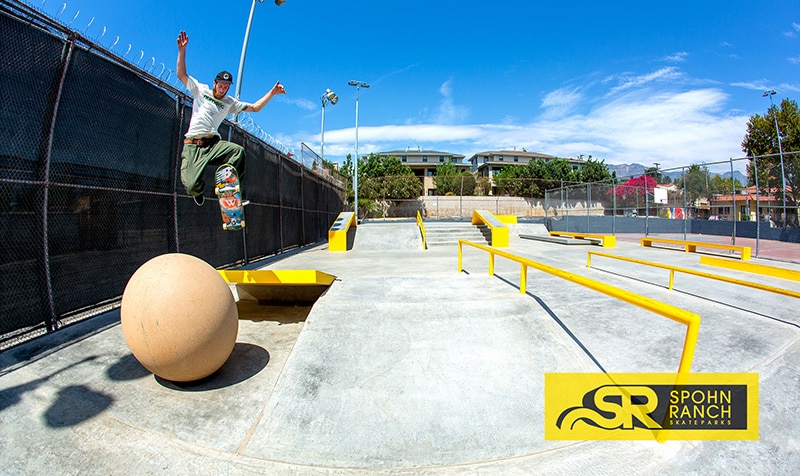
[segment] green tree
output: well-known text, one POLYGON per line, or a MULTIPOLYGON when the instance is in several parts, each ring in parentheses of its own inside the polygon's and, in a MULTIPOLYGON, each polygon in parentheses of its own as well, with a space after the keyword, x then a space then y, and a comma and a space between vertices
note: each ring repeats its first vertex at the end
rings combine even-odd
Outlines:
POLYGON ((450 162, 444 162, 437 165, 433 179, 438 195, 475 195, 476 181, 474 175, 464 170, 459 169, 456 165, 450 162))
POLYGON ((655 180, 657 184, 669 183, 669 179, 665 177, 657 167, 649 167, 651 168, 646 168, 644 174, 651 177, 655 180))
MULTIPOLYGON (((580 170, 573 170, 571 163, 565 159, 558 158, 546 161, 538 159, 523 165, 512 165, 503 167, 499 173, 495 174, 495 180, 498 188, 511 195, 527 197, 543 198, 545 190, 558 187, 565 182, 580 182, 582 178, 580 170)), ((593 163, 589 173, 598 173, 599 169, 597 165, 593 163)))
POLYGON ((541 193, 534 179, 532 170, 530 169, 531 161, 527 164, 523 165, 518 164, 503 167, 498 173, 494 174, 495 183, 498 189, 505 193, 513 196, 534 197, 539 197, 541 193))
MULTIPOLYGON (((755 184, 755 170, 758 169, 758 183, 763 193, 777 190, 778 197, 783 195, 780 151, 775 123, 776 119, 780 133, 780 146, 782 146, 787 206, 795 208, 800 200, 800 158, 790 152, 800 151, 800 112, 797 102, 784 98, 779 105, 771 106, 765 115, 753 115, 748 122, 746 134, 741 144, 743 150, 748 156, 755 157, 769 155, 769 157, 757 158, 757 167, 754 166, 752 158, 747 167, 748 180, 750 184, 755 184)), ((797 219, 795 214, 795 224, 797 219)))
POLYGON ((359 199, 372 200, 394 200, 418 198, 422 189, 422 183, 414 174, 411 168, 403 164, 397 157, 381 157, 375 154, 370 154, 366 159, 362 159, 359 163, 359 199))
POLYGON ((345 177, 347 184, 346 198, 346 202, 348 205, 352 205, 354 198, 353 180, 354 174, 354 166, 351 155, 347 154, 346 158, 340 170, 341 174, 345 177))
POLYGON ((710 191, 713 195, 714 193, 721 194, 729 194, 733 192, 732 183, 736 190, 740 190, 744 188, 742 184, 737 180, 730 177, 724 178, 718 175, 711 178, 710 185, 710 191))
MULTIPOLYGON (((607 167, 604 163, 604 160, 594 160, 590 154, 583 167, 576 171, 576 177, 579 182, 589 183, 609 180, 616 175, 610 174, 607 167)), ((582 154, 578 158, 583 159, 582 154)))
POLYGON ((684 192, 687 200, 691 203, 700 198, 710 198, 712 194, 711 183, 711 178, 707 167, 696 164, 692 164, 684 174, 684 179, 678 182, 677 185, 682 188, 685 186, 684 192))
MULTIPOLYGON (((359 210, 359 217, 365 217, 369 214, 378 212, 382 209, 380 201, 387 201, 418 198, 422 189, 422 183, 409 167, 401 163, 399 159, 392 157, 383 158, 371 153, 368 157, 359 159, 358 168, 359 210)), ((341 168, 341 172, 347 181, 347 202, 351 207, 355 199, 354 184, 354 165, 351 155, 348 154, 341 168)))

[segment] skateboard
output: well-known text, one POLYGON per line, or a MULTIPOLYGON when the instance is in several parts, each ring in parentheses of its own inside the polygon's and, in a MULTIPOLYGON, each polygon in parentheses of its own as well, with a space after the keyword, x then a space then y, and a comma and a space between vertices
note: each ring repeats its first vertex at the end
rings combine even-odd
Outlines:
POLYGON ((237 171, 231 164, 223 164, 216 169, 215 176, 215 193, 218 197, 223 225, 223 230, 234 231, 243 229, 245 225, 244 214, 242 203, 240 185, 237 171))

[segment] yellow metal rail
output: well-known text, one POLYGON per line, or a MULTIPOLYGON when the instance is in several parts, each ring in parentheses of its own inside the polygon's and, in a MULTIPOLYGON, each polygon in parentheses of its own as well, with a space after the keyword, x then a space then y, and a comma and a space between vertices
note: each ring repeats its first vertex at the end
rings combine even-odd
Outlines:
POLYGON ((752 288, 775 293, 796 298, 800 298, 800 292, 775 287, 714 274, 658 263, 599 252, 589 251, 587 258, 587 267, 591 267, 591 259, 592 255, 610 258, 668 270, 670 271, 669 280, 669 290, 673 289, 674 281, 674 276, 676 272, 697 276, 752 288))
POLYGON ((527 268, 530 267, 539 270, 581 285, 662 316, 687 326, 686 333, 678 374, 689 373, 697 341, 701 319, 699 315, 616 287, 522 257, 486 246, 464 240, 459 240, 458 253, 458 272, 463 271, 463 244, 489 252, 489 275, 494 276, 495 256, 500 256, 521 264, 520 277, 520 294, 526 294, 527 268))
POLYGON ((728 245, 716 243, 698 242, 679 240, 648 237, 643 237, 641 240, 641 247, 651 247, 655 243, 683 246, 686 252, 696 252, 697 247, 720 249, 740 252, 740 259, 745 261, 750 260, 751 254, 751 248, 747 246, 728 245))
POLYGON ((416 218, 417 224, 420 230, 422 239, 422 245, 423 249, 427 249, 426 234, 426 232, 422 218, 419 210, 418 209, 416 216, 416 218))

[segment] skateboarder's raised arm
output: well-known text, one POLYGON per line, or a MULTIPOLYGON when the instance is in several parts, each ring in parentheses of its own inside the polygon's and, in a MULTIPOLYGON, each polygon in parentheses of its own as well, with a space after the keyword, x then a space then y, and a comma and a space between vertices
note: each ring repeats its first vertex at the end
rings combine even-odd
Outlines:
POLYGON ((180 31, 177 41, 178 49, 178 54, 176 68, 177 75, 181 82, 188 87, 188 83, 189 77, 186 71, 185 58, 186 47, 189 40, 188 36, 185 31, 180 31))
POLYGON ((251 112, 259 112, 275 95, 282 94, 286 94, 284 86, 278 80, 275 84, 269 92, 268 92, 261 98, 253 104, 248 104, 244 111, 251 112))

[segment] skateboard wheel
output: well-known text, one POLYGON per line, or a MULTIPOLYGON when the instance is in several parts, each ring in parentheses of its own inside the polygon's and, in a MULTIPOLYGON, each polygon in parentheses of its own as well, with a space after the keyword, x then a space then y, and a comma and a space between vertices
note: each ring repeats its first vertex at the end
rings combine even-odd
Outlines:
POLYGON ((215 187, 214 190, 215 195, 218 196, 219 194, 219 188, 215 187))
POLYGON ((223 230, 227 230, 228 229, 228 225, 227 223, 223 223, 223 230))

